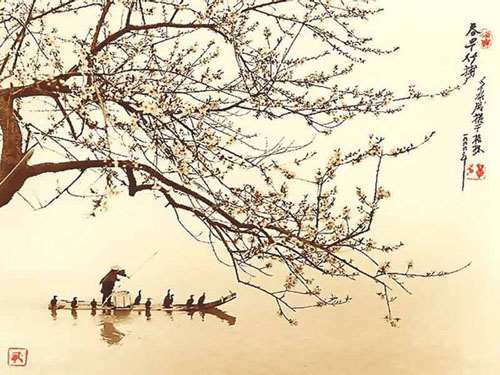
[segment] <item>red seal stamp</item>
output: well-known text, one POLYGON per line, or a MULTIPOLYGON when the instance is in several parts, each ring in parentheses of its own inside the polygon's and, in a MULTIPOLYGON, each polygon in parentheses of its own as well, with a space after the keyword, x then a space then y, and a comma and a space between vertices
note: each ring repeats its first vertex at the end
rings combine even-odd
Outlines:
POLYGON ((492 34, 490 30, 486 29, 482 29, 480 32, 480 37, 478 41, 480 45, 480 47, 486 49, 490 47, 492 43, 492 34))
POLYGON ((470 164, 467 166, 466 175, 467 180, 484 180, 485 178, 485 165, 480 163, 472 163, 474 164, 470 164))
POLYGON ((22 348, 9 348, 8 351, 8 357, 7 361, 9 366, 25 366, 27 365, 28 357, 28 349, 22 348))

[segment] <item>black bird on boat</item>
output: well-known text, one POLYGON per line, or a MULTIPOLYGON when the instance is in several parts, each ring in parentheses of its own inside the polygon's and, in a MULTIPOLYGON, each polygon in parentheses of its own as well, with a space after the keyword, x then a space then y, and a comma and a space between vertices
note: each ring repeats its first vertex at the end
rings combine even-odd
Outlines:
POLYGON ((134 301, 133 305, 139 305, 141 301, 141 290, 139 290, 138 294, 134 301))
MULTIPOLYGON (((120 311, 124 310, 131 311, 143 311, 147 310, 164 311, 186 311, 207 310, 212 309, 231 301, 236 298, 236 293, 232 293, 228 295, 223 296, 216 300, 207 302, 203 297, 207 294, 203 292, 203 295, 198 298, 197 304, 194 303, 194 295, 191 295, 186 304, 173 305, 174 297, 173 293, 170 296, 170 306, 165 307, 160 304, 152 305, 152 298, 147 298, 146 304, 134 305, 131 304, 126 306, 113 306, 110 308, 106 306, 102 306, 103 311, 110 313, 113 310, 120 311)), ((60 309, 70 310, 91 310, 95 311, 102 308, 94 299, 87 301, 77 300, 77 296, 70 300, 57 300, 56 308, 52 308, 52 304, 48 303, 48 308, 54 312, 60 309)))
POLYGON ((169 288, 167 292, 167 293, 163 301, 163 307, 166 308, 170 306, 171 306, 170 297, 171 299, 170 290, 169 288))
POLYGON ((204 304, 205 298, 205 292, 199 297, 198 301, 198 305, 201 306, 204 304))
POLYGON ((57 296, 54 296, 52 300, 50 302, 50 306, 52 309, 56 309, 57 307, 57 296))

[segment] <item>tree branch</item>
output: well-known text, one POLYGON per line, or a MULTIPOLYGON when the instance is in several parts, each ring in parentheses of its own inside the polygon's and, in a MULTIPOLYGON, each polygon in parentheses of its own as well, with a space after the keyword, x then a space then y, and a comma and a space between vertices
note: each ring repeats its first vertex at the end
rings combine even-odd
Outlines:
POLYGON ((186 24, 171 22, 162 22, 153 24, 145 25, 128 25, 122 29, 106 37, 103 41, 92 48, 91 52, 95 54, 114 41, 126 34, 133 31, 142 31, 162 28, 166 28, 193 29, 208 29, 213 31, 225 37, 225 34, 218 30, 215 24, 188 23, 186 24))

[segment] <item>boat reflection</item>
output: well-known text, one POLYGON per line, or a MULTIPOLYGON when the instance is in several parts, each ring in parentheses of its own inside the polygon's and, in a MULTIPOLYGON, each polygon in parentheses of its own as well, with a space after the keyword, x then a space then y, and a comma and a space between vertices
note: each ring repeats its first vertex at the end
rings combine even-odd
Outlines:
MULTIPOLYGON (((116 327, 135 319, 140 319, 144 317, 149 321, 158 320, 163 316, 168 316, 173 322, 174 316, 178 317, 187 314, 192 320, 199 315, 203 323, 207 315, 211 315, 216 317, 223 321, 227 322, 230 327, 236 324, 236 318, 217 308, 213 308, 199 311, 183 312, 178 312, 172 313, 171 311, 157 312, 145 311, 144 315, 142 311, 99 311, 99 313, 94 309, 90 311, 90 315, 99 322, 96 324, 101 327, 100 332, 101 339, 109 345, 115 345, 120 343, 126 335, 116 327)), ((58 311, 52 308, 51 313, 53 320, 57 320, 58 311)), ((73 319, 78 319, 78 314, 76 309, 72 309, 71 312, 73 319)))
POLYGON ((220 320, 225 321, 227 322, 229 326, 231 326, 235 325, 236 321, 236 317, 232 316, 221 310, 217 308, 213 308, 213 309, 202 310, 198 312, 201 316, 202 321, 205 321, 205 316, 206 314, 215 316, 219 318, 220 320))
MULTIPOLYGON (((205 320, 205 316, 208 315, 212 315, 217 317, 223 321, 227 322, 229 326, 235 325, 236 321, 236 317, 234 317, 217 308, 210 308, 212 309, 207 309, 203 310, 186 312, 186 313, 192 320, 194 316, 200 315, 202 321, 204 322, 205 320)), ((172 321, 173 319, 173 315, 171 319, 172 321)), ((172 315, 171 312, 170 315, 172 315)))
MULTIPOLYGON (((165 311, 164 314, 174 321, 174 314, 182 315, 187 314, 192 320, 194 316, 200 315, 202 321, 205 321, 205 315, 212 315, 217 317, 221 320, 227 322, 229 326, 235 325, 236 321, 236 317, 232 316, 217 308, 212 308, 210 309, 186 312, 177 312, 173 313, 170 311, 165 311)), ((130 319, 133 315, 142 316, 143 311, 104 311, 99 313, 101 317, 112 317, 117 320, 121 320, 130 319)), ((58 310, 54 309, 49 309, 53 320, 57 320, 58 310)), ((74 319, 78 319, 78 314, 77 309, 72 309, 71 314, 74 319)), ((151 311, 145 311, 146 320, 151 320, 152 315, 151 311)), ((90 310, 90 315, 94 317, 98 314, 96 309, 90 310)), ((159 313, 158 311, 155 315, 159 313)))

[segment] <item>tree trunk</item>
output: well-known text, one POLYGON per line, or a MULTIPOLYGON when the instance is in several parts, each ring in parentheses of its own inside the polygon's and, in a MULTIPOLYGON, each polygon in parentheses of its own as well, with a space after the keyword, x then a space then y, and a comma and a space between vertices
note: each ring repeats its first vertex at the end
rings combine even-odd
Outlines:
POLYGON ((10 90, 2 90, 0 93, 0 126, 2 133, 2 150, 0 164, 0 208, 10 202, 15 193, 18 192, 28 177, 28 173, 25 162, 20 163, 23 156, 22 147, 22 134, 17 120, 14 114, 12 103, 10 90))

